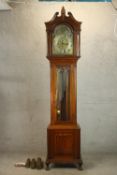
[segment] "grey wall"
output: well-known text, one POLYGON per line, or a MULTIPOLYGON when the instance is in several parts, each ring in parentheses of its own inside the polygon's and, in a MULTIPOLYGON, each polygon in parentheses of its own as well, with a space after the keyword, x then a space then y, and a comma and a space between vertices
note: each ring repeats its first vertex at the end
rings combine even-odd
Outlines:
POLYGON ((56 2, 49 3, 45 2, 40 3, 31 3, 19 5, 14 5, 14 8, 10 11, 0 12, 0 151, 34 152, 42 154, 46 154, 46 129, 49 122, 50 116, 49 77, 49 63, 46 57, 46 34, 44 22, 50 20, 54 13, 61 10, 61 6, 64 5, 67 11, 72 11, 72 12, 76 19, 82 21, 81 50, 81 58, 78 63, 78 120, 82 129, 82 152, 117 152, 117 33, 117 29, 114 30, 115 23, 117 19, 117 12, 115 11, 110 3, 54 3, 56 2))

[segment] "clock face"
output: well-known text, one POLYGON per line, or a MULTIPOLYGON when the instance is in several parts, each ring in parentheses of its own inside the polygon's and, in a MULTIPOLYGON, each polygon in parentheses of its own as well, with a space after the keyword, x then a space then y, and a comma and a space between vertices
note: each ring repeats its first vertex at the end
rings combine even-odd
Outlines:
POLYGON ((62 25, 58 25, 55 29, 52 37, 52 54, 55 55, 72 55, 73 53, 73 34, 70 28, 67 26, 63 24, 62 25))

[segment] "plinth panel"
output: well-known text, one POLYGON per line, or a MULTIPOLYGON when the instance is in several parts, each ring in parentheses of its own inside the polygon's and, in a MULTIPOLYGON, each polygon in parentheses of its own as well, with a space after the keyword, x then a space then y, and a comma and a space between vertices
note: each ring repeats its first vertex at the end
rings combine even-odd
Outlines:
POLYGON ((47 160, 50 162, 70 163, 69 162, 71 163, 77 160, 78 159, 80 159, 80 129, 49 129, 48 127, 48 136, 47 134, 48 140, 48 155, 47 160))

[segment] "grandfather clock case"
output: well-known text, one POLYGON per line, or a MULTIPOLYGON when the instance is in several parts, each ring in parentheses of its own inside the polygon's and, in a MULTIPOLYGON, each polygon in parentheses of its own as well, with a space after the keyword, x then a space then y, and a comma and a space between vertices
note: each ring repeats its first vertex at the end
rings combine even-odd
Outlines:
POLYGON ((56 12, 52 19, 48 22, 45 23, 46 27, 47 35, 47 57, 50 63, 50 88, 51 110, 51 121, 48 127, 47 132, 47 151, 46 168, 48 169, 50 163, 63 164, 75 164, 80 170, 82 167, 81 153, 80 142, 80 127, 77 121, 77 76, 77 61, 80 57, 80 30, 81 22, 77 21, 73 16, 71 12, 66 13, 64 7, 62 7, 60 16, 58 12, 56 12))

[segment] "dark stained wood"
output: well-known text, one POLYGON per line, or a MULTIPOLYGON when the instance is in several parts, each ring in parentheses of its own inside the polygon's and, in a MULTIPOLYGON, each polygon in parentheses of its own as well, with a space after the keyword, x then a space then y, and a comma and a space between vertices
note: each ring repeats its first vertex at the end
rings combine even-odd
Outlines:
POLYGON ((51 106, 51 120, 47 130, 47 157, 46 164, 48 169, 49 164, 52 163, 70 163, 77 164, 79 165, 79 169, 81 169, 82 165, 81 155, 80 140, 80 127, 78 123, 77 122, 77 88, 77 61, 80 57, 80 55, 76 53, 81 49, 80 48, 80 41, 81 40, 77 38, 78 34, 80 39, 81 24, 81 22, 77 21, 73 16, 71 12, 68 12, 68 16, 66 16, 66 13, 64 8, 63 6, 60 17, 58 12, 56 12, 54 16, 50 21, 45 23, 46 27, 47 35, 47 43, 48 47, 47 56, 50 62, 50 90, 51 102, 50 100, 51 106), (56 85, 57 79, 56 70, 57 66, 69 66, 70 68, 70 119, 67 121, 59 121, 57 120, 56 107, 56 85), (68 26, 72 29, 73 33, 73 43, 74 47, 73 51, 73 55, 58 56, 52 55, 52 34, 54 31, 55 27, 60 24, 64 24, 68 26))

